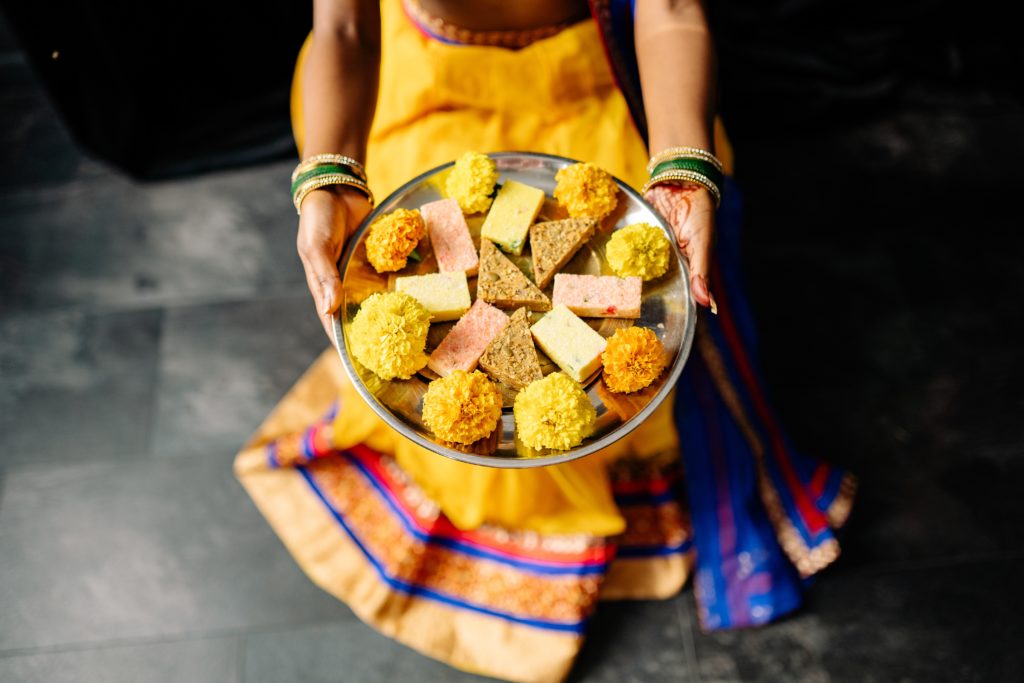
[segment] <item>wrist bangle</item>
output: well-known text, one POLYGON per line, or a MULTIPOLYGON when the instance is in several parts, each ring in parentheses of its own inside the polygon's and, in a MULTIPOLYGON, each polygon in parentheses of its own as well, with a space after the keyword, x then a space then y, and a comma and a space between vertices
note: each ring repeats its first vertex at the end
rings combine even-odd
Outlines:
POLYGON ((345 165, 326 164, 322 164, 300 174, 293 181, 291 187, 291 192, 293 196, 299 187, 309 180, 316 177, 324 175, 347 175, 357 179, 362 180, 365 184, 365 179, 356 175, 349 166, 345 165))
POLYGON ((647 167, 648 172, 653 174, 654 169, 661 163, 670 159, 679 158, 702 159, 714 165, 717 171, 721 173, 723 169, 721 162, 709 151, 694 147, 670 147, 651 157, 647 167))
POLYGON ((684 170, 678 170, 676 171, 668 171, 652 177, 641 189, 641 194, 646 194, 648 190, 658 185, 665 184, 677 184, 680 182, 691 182, 699 185, 707 189, 714 199, 716 208, 721 204, 721 190, 711 179, 700 173, 684 170))
POLYGON ((671 147, 652 156, 646 168, 652 177, 643 187, 640 193, 644 194, 653 187, 661 184, 686 182, 695 183, 705 188, 714 198, 716 207, 720 206, 724 179, 722 163, 709 151, 694 147, 671 147))
POLYGON ((297 214, 301 215, 301 204, 305 197, 314 190, 334 185, 343 185, 355 188, 365 195, 372 206, 375 200, 367 184, 365 169, 361 163, 350 157, 340 154, 318 154, 302 160, 295 168, 291 176, 291 195, 297 214))
POLYGON ((353 158, 342 154, 319 154, 301 160, 292 173, 291 180, 294 184, 299 175, 311 170, 317 166, 325 164, 337 165, 350 167, 356 176, 365 181, 367 178, 364 166, 360 162, 353 158))
POLYGON ((372 208, 374 204, 374 196, 365 182, 350 175, 342 174, 324 174, 315 176, 307 180, 298 187, 293 194, 293 201, 297 214, 301 216, 301 208, 302 202, 309 193, 315 190, 334 185, 342 185, 352 187, 365 194, 372 208))
POLYGON ((702 158, 690 158, 678 157, 659 162, 651 173, 652 178, 668 172, 679 171, 687 171, 701 174, 713 182, 720 190, 723 186, 724 176, 720 170, 712 163, 702 158))

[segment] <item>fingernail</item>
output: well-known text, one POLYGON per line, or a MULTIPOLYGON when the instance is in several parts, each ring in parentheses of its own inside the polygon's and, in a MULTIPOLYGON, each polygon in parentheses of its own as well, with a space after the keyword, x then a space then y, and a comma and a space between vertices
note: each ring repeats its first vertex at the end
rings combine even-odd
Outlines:
POLYGON ((331 311, 333 300, 333 295, 332 291, 328 289, 325 292, 323 297, 322 312, 323 315, 329 315, 331 311))
POLYGON ((708 290, 709 304, 709 308, 712 314, 717 316, 718 312, 718 309, 716 301, 713 295, 708 290))

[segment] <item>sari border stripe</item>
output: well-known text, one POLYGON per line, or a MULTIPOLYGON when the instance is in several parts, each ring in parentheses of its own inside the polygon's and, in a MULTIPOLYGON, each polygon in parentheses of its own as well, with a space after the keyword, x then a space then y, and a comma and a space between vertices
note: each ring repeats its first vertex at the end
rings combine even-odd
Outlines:
POLYGON ((540 574, 578 576, 603 573, 607 569, 608 561, 570 560, 564 563, 535 559, 531 560, 492 548, 486 548, 478 544, 427 530, 420 526, 415 518, 404 509, 396 494, 374 475, 369 466, 350 450, 341 452, 342 456, 349 460, 378 493, 402 524, 404 529, 420 542, 441 546, 471 556, 494 561, 511 566, 515 568, 540 574))
POLYGON ((350 461, 378 493, 402 524, 403 528, 420 542, 436 545, 474 557, 495 561, 515 568, 540 574, 578 576, 603 573, 607 567, 607 563, 562 565, 536 560, 527 560, 494 550, 489 550, 458 539, 432 534, 421 529, 395 498, 395 494, 374 476, 360 459, 346 451, 341 454, 350 461))
POLYGON ((332 505, 307 468, 298 466, 296 469, 319 499, 325 506, 333 518, 341 527, 367 560, 374 568, 382 581, 395 590, 414 597, 422 597, 454 607, 471 611, 532 627, 578 634, 582 634, 587 623, 586 619, 575 622, 560 622, 520 616, 489 608, 416 584, 404 581, 391 576, 380 562, 365 546, 346 522, 343 516, 332 505))

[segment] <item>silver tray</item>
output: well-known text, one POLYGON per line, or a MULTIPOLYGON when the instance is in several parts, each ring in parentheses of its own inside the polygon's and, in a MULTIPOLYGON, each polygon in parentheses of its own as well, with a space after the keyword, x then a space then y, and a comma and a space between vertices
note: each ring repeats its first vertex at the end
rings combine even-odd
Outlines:
MULTIPOLYGON (((618 328, 635 324, 655 330, 673 360, 652 386, 631 395, 610 394, 596 372, 583 385, 597 412, 596 431, 579 446, 568 451, 534 451, 517 443, 511 405, 511 390, 503 388, 506 398, 500 425, 491 437, 468 447, 440 441, 426 428, 421 419, 422 399, 432 375, 427 369, 408 380, 383 381, 356 361, 347 348, 348 329, 362 301, 373 293, 389 290, 396 276, 436 272, 436 262, 428 246, 421 245, 422 262, 410 264, 400 273, 378 274, 367 261, 364 241, 369 225, 380 215, 401 208, 412 209, 443 197, 444 181, 453 163, 448 163, 425 173, 405 184, 379 204, 355 231, 339 263, 344 294, 339 314, 334 317, 334 340, 343 365, 358 392, 376 414, 400 434, 432 452, 467 463, 504 468, 530 468, 562 463, 589 455, 618 441, 642 423, 670 394, 690 353, 696 318, 687 269, 673 234, 660 215, 634 190, 616 178, 621 190, 617 209, 603 221, 597 233, 560 273, 612 274, 604 259, 604 248, 613 230, 641 221, 663 228, 674 248, 668 273, 643 285, 641 318, 635 321, 611 319, 585 319, 606 338, 618 328)), ((551 197, 555 185, 554 174, 575 160, 543 154, 512 152, 492 154, 500 175, 499 184, 511 179, 545 190, 548 196, 540 218, 551 220, 567 217, 551 197)), ((436 346, 454 323, 435 323, 428 337, 427 354, 436 346)), ((466 218, 478 245, 483 214, 466 218)), ((531 271, 527 250, 522 258, 512 259, 530 275, 531 271)), ((538 350, 545 373, 557 368, 538 350)), ((475 277, 469 281, 475 299, 475 277)), ((531 314, 531 322, 543 314, 531 314)))

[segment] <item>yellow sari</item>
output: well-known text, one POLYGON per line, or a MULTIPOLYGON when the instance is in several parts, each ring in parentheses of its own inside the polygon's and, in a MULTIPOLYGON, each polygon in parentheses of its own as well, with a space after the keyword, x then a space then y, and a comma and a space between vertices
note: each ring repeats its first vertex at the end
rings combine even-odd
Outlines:
MULTIPOLYGON (((560 466, 529 470, 504 470, 465 465, 427 452, 393 432, 371 412, 350 386, 333 349, 324 352, 267 419, 235 461, 241 483, 312 580, 348 604, 367 623, 415 649, 463 669, 516 681, 558 681, 565 677, 580 646, 586 622, 598 598, 663 598, 676 594, 686 581, 691 563, 688 520, 680 505, 662 494, 679 485, 678 443, 669 400, 652 418, 611 451, 560 466)), ((647 153, 609 69, 594 22, 586 20, 520 50, 443 44, 424 35, 406 16, 399 0, 382 2, 383 42, 379 99, 368 150, 367 169, 373 191, 382 198, 413 176, 469 151, 523 150, 549 153, 591 161, 637 187, 645 180, 647 153)), ((300 148, 303 140, 300 85, 305 47, 298 63, 293 96, 293 123, 300 148)))

